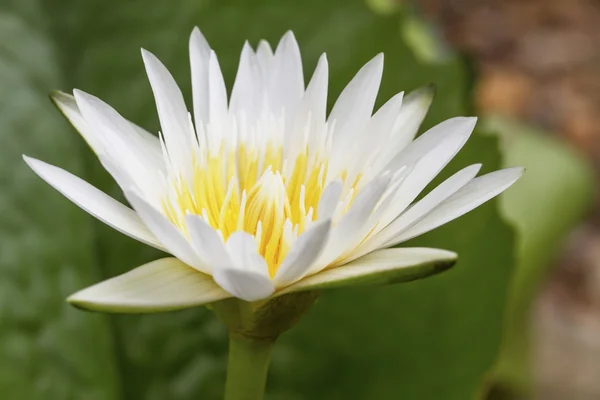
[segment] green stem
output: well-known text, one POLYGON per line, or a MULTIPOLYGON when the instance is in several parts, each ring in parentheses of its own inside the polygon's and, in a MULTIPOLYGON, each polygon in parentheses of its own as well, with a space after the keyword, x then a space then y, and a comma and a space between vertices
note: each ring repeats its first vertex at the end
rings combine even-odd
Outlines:
POLYGON ((260 339, 250 338, 231 332, 229 342, 229 355, 227 375, 224 400, 262 400, 263 398, 272 348, 274 343, 274 339, 260 339))

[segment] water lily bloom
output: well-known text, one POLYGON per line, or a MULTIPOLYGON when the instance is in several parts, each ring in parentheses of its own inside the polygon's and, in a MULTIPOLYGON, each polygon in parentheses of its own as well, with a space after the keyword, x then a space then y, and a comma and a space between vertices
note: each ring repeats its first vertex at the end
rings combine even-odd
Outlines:
POLYGON ((457 218, 507 189, 522 173, 522 168, 509 168, 477 177, 479 163, 460 170, 416 202, 417 197, 464 145, 475 127, 476 118, 458 117, 443 122, 414 139, 433 98, 430 88, 395 95, 373 114, 383 69, 383 55, 377 55, 358 71, 327 114, 328 61, 322 54, 307 87, 305 83, 299 47, 291 31, 283 36, 274 52, 265 40, 254 49, 247 43, 243 47, 235 83, 228 98, 218 58, 198 29, 193 30, 189 43, 194 113, 189 114, 181 92, 165 66, 150 51, 141 51, 155 99, 162 131, 156 136, 133 124, 100 99, 76 89, 72 95, 56 92, 52 99, 74 125, 124 192, 130 208, 65 170, 25 156, 25 160, 38 175, 81 208, 122 233, 174 256, 155 261, 74 294, 68 300, 81 307, 103 311, 142 312, 169 310, 210 303, 232 297, 252 302, 289 293, 360 283, 383 283, 414 279, 450 266, 457 255, 446 250, 419 248, 390 248, 457 218))

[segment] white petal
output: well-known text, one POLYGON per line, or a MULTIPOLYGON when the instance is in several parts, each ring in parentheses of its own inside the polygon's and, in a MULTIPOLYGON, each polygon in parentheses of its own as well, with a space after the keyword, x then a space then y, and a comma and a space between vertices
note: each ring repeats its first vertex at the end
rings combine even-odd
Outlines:
POLYGON ((418 89, 408 94, 403 100, 402 106, 393 127, 390 138, 395 148, 394 152, 398 151, 413 140, 430 107, 433 100, 435 90, 430 86, 424 88, 418 89))
MULTIPOLYGON (((347 158, 351 160, 348 169, 347 178, 352 182, 359 173, 364 174, 367 169, 366 167, 371 167, 375 164, 380 163, 381 153, 387 149, 392 143, 390 137, 392 132, 392 128, 402 105, 403 99, 403 92, 395 95, 382 106, 368 122, 360 136, 354 142, 350 153, 347 158)), ((376 173, 380 173, 382 168, 378 168, 376 173)))
POLYGON ((233 267, 236 268, 257 273, 269 278, 268 266, 263 257, 258 253, 256 241, 253 235, 243 231, 239 231, 231 234, 228 239, 225 246, 228 252, 229 256, 233 262, 233 267))
POLYGON ((264 78, 268 76, 271 70, 272 65, 274 56, 271 47, 267 41, 261 40, 258 45, 256 53, 257 57, 257 61, 260 68, 262 74, 264 78))
POLYGON ((227 265, 223 263, 214 266, 212 274, 215 280, 221 287, 234 296, 243 300, 250 301, 256 301, 270 296, 274 291, 274 285, 269 275, 267 263, 257 251, 257 247, 256 242, 253 236, 245 232, 234 232, 228 239, 225 245, 231 263, 227 265))
POLYGON ((154 95, 166 148, 169 154, 172 164, 177 163, 180 168, 191 167, 193 151, 189 151, 198 143, 194 143, 194 135, 192 134, 186 105, 182 94, 177 84, 165 66, 151 53, 142 48, 142 54, 147 73, 154 95))
POLYGON ((82 290, 70 296, 67 301, 75 306, 85 309, 96 311, 122 313, 149 313, 176 310, 211 303, 231 296, 218 286, 209 275, 203 274, 191 268, 175 258, 164 258, 146 264, 124 274, 107 280, 82 290))
POLYGON ((74 90, 74 96, 80 111, 88 125, 96 133, 96 137, 100 140, 104 154, 111 159, 116 166, 133 180, 140 189, 147 193, 155 193, 157 189, 156 177, 163 168, 162 157, 158 154, 147 151, 147 140, 140 137, 138 132, 131 123, 118 114, 113 108, 96 97, 79 90, 74 90))
POLYGON ((322 54, 319 59, 316 67, 302 100, 303 104, 309 111, 310 118, 314 120, 317 123, 324 123, 326 119, 327 96, 328 90, 328 63, 326 54, 322 54))
MULTIPOLYGON (((386 169, 395 170, 402 165, 409 165, 413 164, 424 156, 434 148, 438 146, 440 142, 448 140, 452 141, 455 140, 464 144, 469 137, 473 130, 477 121, 477 117, 455 117, 442 122, 430 129, 419 137, 396 156, 386 169)), ((460 146, 457 151, 462 147, 460 146)))
POLYGON ((331 220, 327 220, 318 222, 299 236, 277 271, 274 277, 274 282, 277 287, 282 287, 291 284, 304 276, 315 262, 321 254, 327 243, 331 226, 331 220))
POLYGON ((419 194, 452 159, 465 144, 474 128, 475 118, 455 118, 447 124, 442 123, 426 133, 430 135, 423 141, 419 142, 420 138, 408 146, 400 160, 394 167, 399 167, 415 163, 412 169, 397 189, 397 193, 391 205, 381 218, 380 225, 383 228, 391 222, 415 200, 419 194), (447 130, 443 127, 452 128, 447 130), (429 140, 433 138, 437 141, 429 140))
POLYGON ((161 213, 145 201, 137 194, 131 191, 125 191, 126 197, 146 225, 162 243, 170 253, 192 267, 204 273, 210 274, 210 267, 200 259, 190 244, 179 229, 174 225, 161 213))
POLYGON ((367 131, 370 143, 373 140, 379 143, 381 137, 389 137, 402 106, 404 98, 404 93, 402 92, 397 94, 390 99, 374 114, 369 122, 367 131))
POLYGON ((51 99, 68 120, 77 130, 95 153, 99 154, 103 153, 103 148, 101 140, 97 137, 95 132, 90 128, 81 113, 73 96, 63 92, 57 91, 51 94, 51 99))
POLYGON ((381 80, 383 69, 383 54, 379 54, 366 64, 356 75, 344 89, 338 98, 330 114, 329 119, 330 122, 335 122, 334 144, 338 145, 340 142, 344 142, 351 139, 356 133, 369 119, 372 113, 381 80))
POLYGON ((208 65, 211 48, 199 29, 195 26, 190 37, 189 46, 193 99, 194 118, 197 128, 208 121, 209 112, 208 79, 208 65))
POLYGON ((220 268, 213 271, 213 278, 220 286, 233 296, 246 301, 257 301, 268 297, 272 295, 274 291, 273 282, 262 274, 253 271, 230 268, 220 268))
POLYGON ((493 172, 474 179, 452 196, 448 198, 416 224, 412 227, 393 240, 390 245, 394 245, 420 235, 434 229, 455 219, 461 216, 501 193, 509 187, 520 178, 524 171, 522 167, 515 167, 493 172))
POLYGON ((432 210, 442 202, 470 182, 476 175, 481 168, 481 164, 475 164, 463 169, 444 181, 419 201, 413 205, 389 225, 370 240, 367 244, 370 252, 379 247, 389 246, 388 241, 397 236, 403 231, 409 228, 427 215, 432 210))
POLYGON ((197 252, 206 264, 209 264, 213 269, 220 266, 231 266, 232 262, 222 240, 215 230, 209 225, 198 215, 186 215, 185 220, 191 242, 197 252))
POLYGON ((301 99, 304 92, 304 81, 301 56, 298 44, 292 32, 288 31, 281 39, 276 49, 274 57, 274 64, 272 68, 273 77, 266 77, 270 80, 269 93, 273 111, 279 111, 280 107, 287 110, 295 109, 301 99))
POLYGON ((457 257, 456 253, 444 250, 425 248, 397 248, 395 249, 385 249, 376 251, 342 266, 324 270, 319 273, 305 278, 279 292, 278 295, 300 291, 325 289, 356 285, 379 285, 411 281, 441 272, 451 267, 454 263, 457 257))
POLYGON ((221 69, 215 52, 211 50, 209 59, 208 72, 209 98, 209 122, 212 124, 221 125, 227 114, 227 108, 228 106, 226 89, 221 69))
POLYGON ((300 110, 297 115, 297 120, 295 124, 297 130, 294 135, 300 140, 304 139, 305 132, 304 130, 308 128, 308 138, 309 152, 315 152, 318 144, 325 137, 328 84, 328 62, 325 54, 322 54, 319 60, 312 78, 302 98, 300 110), (307 121, 311 124, 307 127, 307 121))
POLYGON ((38 175, 66 197, 87 212, 113 228, 133 238, 156 248, 164 250, 163 246, 158 240, 148 229, 134 211, 104 193, 83 180, 64 170, 41 161, 24 156, 24 160, 38 175))
POLYGON ((237 73, 232 91, 229 110, 240 115, 243 111, 246 116, 251 116, 257 112, 257 106, 260 101, 260 91, 258 90, 260 82, 260 74, 254 53, 247 41, 243 46, 237 73))
POLYGON ((336 179, 328 184, 324 189, 318 204, 317 211, 317 215, 319 220, 330 219, 333 215, 339 202, 342 191, 342 180, 336 179))
POLYGON ((384 192, 387 188, 390 181, 389 175, 378 177, 371 182, 357 194, 349 210, 343 216, 331 232, 330 239, 326 248, 323 254, 315 264, 309 270, 309 274, 312 274, 327 266, 339 257, 365 235, 365 226, 373 210, 384 192))

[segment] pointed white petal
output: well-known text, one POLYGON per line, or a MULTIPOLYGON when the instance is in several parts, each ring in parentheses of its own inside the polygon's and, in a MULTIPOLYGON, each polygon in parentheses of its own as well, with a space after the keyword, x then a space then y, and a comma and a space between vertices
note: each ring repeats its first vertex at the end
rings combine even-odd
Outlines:
POLYGON ((257 301, 268 297, 272 295, 274 291, 273 282, 267 277, 262 274, 253 271, 230 268, 218 268, 213 273, 213 278, 220 286, 233 296, 246 301, 257 301))
MULTIPOLYGON (((393 145, 391 138, 392 128, 397 118, 403 102, 403 92, 395 95, 382 106, 371 118, 368 122, 363 131, 352 146, 351 153, 348 158, 352 160, 347 176, 352 180, 359 172, 364 174, 365 166, 371 167, 375 164, 381 164, 381 153, 386 151, 388 147, 393 145)), ((372 173, 380 173, 382 168, 378 168, 372 173)))
POLYGON ((269 89, 270 98, 273 109, 277 111, 281 108, 288 110, 294 109, 298 104, 304 92, 304 81, 301 56, 298 44, 293 33, 289 30, 281 39, 276 49, 274 57, 274 63, 272 69, 273 77, 267 77, 270 81, 269 89))
POLYGON ((313 119, 315 123, 324 123, 326 118, 327 97, 328 89, 328 63, 326 54, 322 54, 319 59, 316 67, 302 100, 304 109, 307 109, 311 119, 313 119))
MULTIPOLYGON (((77 130, 95 153, 99 155, 105 153, 101 140, 97 136, 93 129, 90 128, 81 113, 74 97, 70 94, 59 91, 54 91, 51 95, 51 99, 54 103, 69 121, 77 130)), ((130 122, 134 131, 136 132, 140 139, 139 143, 145 145, 145 151, 152 153, 154 158, 160 159, 161 155, 160 143, 157 137, 144 129, 130 122)))
POLYGON ((388 246, 387 242, 397 236, 406 229, 408 229, 427 215, 432 210, 446 199, 454 194, 472 180, 481 168, 481 164, 474 164, 459 171, 439 185, 419 201, 413 205, 383 230, 375 235, 369 243, 365 243, 371 252, 376 248, 388 246))
POLYGON ((258 45, 256 53, 257 57, 257 61, 260 68, 263 79, 270 73, 274 55, 270 45, 267 41, 261 40, 258 45))
POLYGON ((161 213, 149 204, 136 193, 131 191, 125 191, 126 197, 146 225, 161 242, 170 253, 192 267, 204 273, 210 274, 210 267, 202 261, 179 229, 174 225, 161 213))
POLYGON ((58 91, 56 91, 51 94, 51 99, 67 119, 81 135, 95 153, 99 154, 103 153, 102 141, 97 137, 95 132, 90 128, 80 112, 74 97, 66 93, 58 91))
MULTIPOLYGON (((372 166, 370 174, 374 175, 379 173, 385 169, 390 169, 390 164, 392 160, 401 157, 400 154, 404 157, 407 153, 400 153, 412 142, 428 111, 433 99, 435 91, 433 85, 413 91, 403 98, 401 107, 393 124, 385 138, 385 146, 380 142, 376 142, 377 146, 372 161, 372 166)), ((398 163, 391 169, 396 170, 402 163, 398 163)), ((369 127, 368 132, 373 131, 374 128, 369 127)), ((406 159, 404 165, 406 165, 407 160, 406 159)))
POLYGON ((265 260, 258 252, 255 237, 246 232, 239 231, 231 234, 228 239, 225 246, 228 252, 230 258, 233 262, 233 267, 242 270, 250 271, 262 275, 267 278, 269 278, 268 266, 265 260))
POLYGON ((304 276, 316 261, 326 246, 329 236, 331 225, 331 220, 324 220, 317 223, 299 236, 277 271, 274 277, 274 282, 277 287, 282 287, 291 284, 304 276))
POLYGON ((309 270, 309 274, 312 274, 327 266, 339 257, 359 240, 365 236, 365 226, 376 205, 387 188, 390 181, 389 175, 377 177, 358 193, 351 206, 332 230, 327 246, 324 252, 317 262, 309 270))
MULTIPOLYGON (((413 164, 424 156, 443 141, 458 142, 464 144, 472 132, 477 122, 477 117, 455 117, 442 122, 430 129, 419 137, 396 156, 387 168, 391 170, 396 170, 399 165, 409 165, 413 164)), ((462 147, 461 145, 457 151, 462 147)))
POLYGON ((394 155, 413 140, 430 107, 433 100, 435 89, 431 86, 419 89, 410 93, 404 98, 401 109, 393 126, 390 138, 394 147, 393 152, 394 155))
POLYGON ((212 124, 222 124, 227 114, 227 108, 228 106, 226 89, 222 73, 216 53, 211 50, 209 59, 208 70, 209 100, 209 122, 212 124))
POLYGON ((146 193, 154 193, 156 189, 156 177, 163 168, 162 157, 158 153, 147 151, 147 140, 140 137, 139 133, 130 122, 125 119, 106 103, 96 97, 75 89, 74 95, 77 105, 89 127, 94 131, 101 144, 103 151, 100 155, 104 154, 111 159, 118 169, 128 175, 137 186, 146 193))
POLYGON ((96 311, 120 313, 147 313, 169 311, 203 305, 227 298, 231 296, 217 285, 210 276, 201 273, 191 268, 175 258, 164 258, 146 264, 124 274, 107 280, 82 290, 70 296, 67 301, 76 307, 96 311))
POLYGON ((389 245, 394 245, 420 235, 434 229, 455 219, 470 211, 504 191, 520 178, 524 171, 522 167, 515 167, 493 172, 474 179, 449 198, 444 201, 416 224, 391 241, 389 245))
POLYGON ((237 73, 232 91, 230 104, 229 108, 231 112, 239 114, 243 113, 247 116, 251 116, 256 112, 256 108, 260 100, 260 91, 257 89, 260 82, 260 73, 256 61, 256 56, 247 41, 243 46, 237 73))
POLYGON ((199 29, 195 26, 190 37, 189 46, 191 74, 192 84, 193 100, 194 120, 197 128, 204 123, 208 122, 209 109, 208 82, 208 65, 211 48, 199 29))
POLYGON ((416 199, 419 194, 452 159, 464 145, 472 132, 475 122, 475 118, 455 118, 447 124, 442 123, 428 131, 429 135, 424 141, 419 142, 420 138, 407 147, 403 152, 405 156, 400 158, 398 163, 392 167, 399 167, 413 163, 414 166, 398 188, 394 200, 381 217, 380 224, 382 228, 388 225, 416 199), (453 128, 447 130, 443 126, 453 128), (432 137, 438 140, 430 141, 432 137), (442 128, 436 129, 443 124, 442 128), (428 146, 422 145, 424 142, 428 146))
POLYGON ((152 53, 142 49, 142 54, 148 77, 153 91, 164 138, 166 147, 172 163, 177 163, 180 168, 184 168, 191 165, 191 157, 193 153, 189 150, 194 148, 194 142, 189 121, 187 109, 183 96, 177 84, 168 70, 152 53))
POLYGON ((328 62, 325 54, 321 54, 316 68, 302 99, 300 109, 296 116, 295 126, 296 130, 294 134, 296 142, 290 144, 302 149, 306 144, 301 142, 305 137, 307 131, 308 133, 308 147, 311 154, 316 151, 318 145, 322 142, 323 138, 326 134, 326 118, 327 104, 328 82, 328 62))
POLYGON ((62 169, 24 155, 25 162, 43 179, 66 197, 87 212, 113 228, 133 238, 156 248, 164 250, 163 246, 158 240, 148 229, 134 211, 114 199, 78 177, 62 169))
POLYGON ((324 189, 318 204, 317 211, 317 216, 319 220, 328 219, 332 217, 340 200, 341 195, 343 186, 342 181, 337 179, 328 184, 324 189))
POLYGON ((375 139, 379 144, 379 137, 390 137, 391 132, 402 106, 404 98, 404 93, 400 92, 387 101, 372 117, 369 123, 367 130, 370 142, 375 139))
POLYGON ((213 268, 220 266, 230 266, 232 262, 225 247, 225 245, 215 230, 198 215, 187 215, 185 219, 191 242, 197 252, 204 262, 213 268))
POLYGON ((338 98, 330 114, 329 119, 330 122, 335 121, 335 145, 350 139, 354 137, 356 132, 368 121, 372 113, 381 80, 383 69, 383 54, 379 54, 366 64, 356 75, 344 89, 338 98))
POLYGON ((327 269, 319 273, 305 278, 279 292, 278 295, 301 291, 326 289, 356 285, 379 285, 411 281, 429 276, 446 270, 454 264, 457 257, 456 253, 444 250, 427 248, 396 248, 394 249, 385 249, 376 251, 342 266, 327 269))

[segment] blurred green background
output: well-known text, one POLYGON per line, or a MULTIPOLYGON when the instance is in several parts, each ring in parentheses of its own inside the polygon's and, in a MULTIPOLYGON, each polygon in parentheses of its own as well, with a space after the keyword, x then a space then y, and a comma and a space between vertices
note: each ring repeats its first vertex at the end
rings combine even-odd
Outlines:
MULTIPOLYGON (((435 82, 438 92, 424 129, 452 116, 478 114, 473 102, 474 64, 444 43, 438 30, 413 7, 405 3, 382 0, 262 0, 183 0, 170 2, 155 0, 3 0, 0 4, 0 302, 0 398, 20 400, 55 399, 219 399, 222 395, 227 347, 225 329, 206 308, 146 316, 109 316, 82 312, 68 306, 63 299, 76 290, 156 258, 159 253, 108 228, 72 204, 34 175, 20 159, 24 153, 67 169, 121 200, 119 190, 81 139, 46 99, 50 90, 78 88, 97 95, 132 120, 156 133, 160 128, 138 48, 151 50, 168 66, 189 100, 190 93, 187 39, 193 26, 198 25, 218 54, 230 88, 244 39, 255 45, 262 37, 274 44, 284 32, 292 28, 300 44, 307 78, 311 75, 320 53, 327 52, 330 65, 330 104, 362 64, 381 51, 385 53, 385 69, 378 105, 396 93, 435 82)), ((504 166, 523 165, 529 169, 524 178, 498 200, 492 201, 462 218, 407 244, 456 250, 461 256, 455 268, 437 277, 403 285, 375 288, 326 292, 296 328, 282 336, 274 353, 267 391, 267 399, 473 399, 529 397, 533 389, 530 307, 569 230, 586 214, 592 199, 593 177, 589 166, 569 146, 528 126, 499 117, 481 119, 475 135, 442 175, 447 176, 470 163, 483 162, 484 173, 504 166)))

